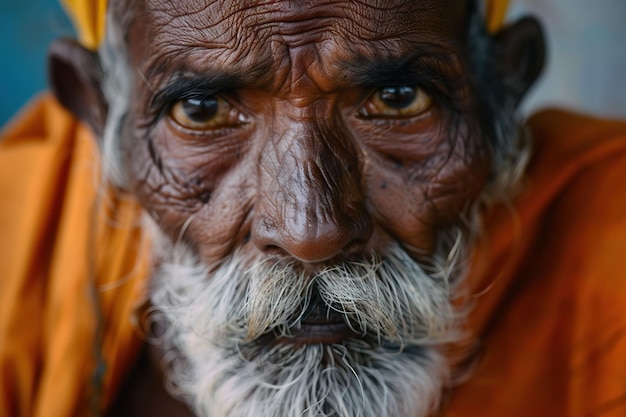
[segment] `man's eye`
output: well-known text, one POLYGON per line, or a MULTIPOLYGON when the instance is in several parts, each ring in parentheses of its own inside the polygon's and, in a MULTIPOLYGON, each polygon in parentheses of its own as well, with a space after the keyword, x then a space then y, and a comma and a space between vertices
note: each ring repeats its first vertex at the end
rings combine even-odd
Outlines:
POLYGON ((416 86, 395 86, 380 88, 371 95, 363 106, 362 115, 366 117, 407 117, 416 116, 424 112, 429 109, 432 103, 432 98, 422 89, 416 86))
POLYGON ((185 128, 199 131, 223 128, 237 123, 238 117, 236 109, 221 97, 215 95, 203 98, 192 98, 181 100, 175 103, 171 109, 170 116, 176 123, 185 128))

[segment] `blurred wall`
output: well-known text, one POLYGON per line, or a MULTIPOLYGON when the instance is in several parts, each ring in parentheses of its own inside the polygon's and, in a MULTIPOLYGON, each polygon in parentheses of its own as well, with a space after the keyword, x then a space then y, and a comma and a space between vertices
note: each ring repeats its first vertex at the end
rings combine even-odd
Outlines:
POLYGON ((524 109, 527 113, 539 108, 550 106, 568 107, 570 109, 626 119, 626 0, 514 0, 511 12, 511 18, 526 14, 538 15, 544 25, 547 37, 548 57, 547 67, 541 80, 535 87, 524 104, 524 109))
MULTIPOLYGON (((540 107, 555 105, 593 113, 626 118, 626 22, 626 0, 513 0, 512 17, 532 12, 542 17, 547 30, 549 59, 547 71, 524 104, 524 112, 530 112, 540 107)), ((0 0, 0 126, 4 123, 37 92, 45 88, 45 58, 47 46, 53 38, 72 35, 71 25, 55 0, 0 0)))

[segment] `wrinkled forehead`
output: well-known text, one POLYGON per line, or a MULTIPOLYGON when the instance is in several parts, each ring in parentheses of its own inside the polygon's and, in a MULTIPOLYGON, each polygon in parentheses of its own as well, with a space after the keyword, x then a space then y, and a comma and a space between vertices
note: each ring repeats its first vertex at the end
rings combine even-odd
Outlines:
POLYGON ((160 62, 159 66, 175 64, 188 67, 202 67, 222 65, 247 71, 257 69, 270 70, 273 61, 288 59, 291 50, 307 48, 327 62, 355 59, 355 57, 376 57, 392 59, 421 44, 445 46, 452 43, 462 31, 467 7, 467 0, 201 0, 179 0, 175 2, 159 0, 138 0, 134 28, 142 33, 142 41, 135 45, 134 52, 152 63, 160 62))
POLYGON ((462 0, 262 0, 179 0, 175 2, 159 0, 142 0, 144 12, 152 18, 152 23, 174 31, 182 30, 186 32, 193 30, 198 37, 204 37, 209 40, 227 42, 234 41, 240 34, 291 35, 304 31, 316 32, 320 34, 325 31, 339 35, 366 40, 397 36, 407 32, 424 31, 441 31, 446 22, 457 26, 459 15, 465 8, 467 1, 462 0))
POLYGON ((198 28, 205 29, 213 37, 232 36, 238 31, 253 32, 291 33, 295 27, 300 29, 304 26, 312 26, 316 23, 329 29, 344 31, 363 38, 374 39, 401 32, 439 24, 440 17, 451 19, 453 10, 450 5, 463 6, 468 2, 461 0, 271 0, 179 0, 175 2, 159 0, 142 0, 145 10, 162 25, 172 24, 172 27, 198 28))

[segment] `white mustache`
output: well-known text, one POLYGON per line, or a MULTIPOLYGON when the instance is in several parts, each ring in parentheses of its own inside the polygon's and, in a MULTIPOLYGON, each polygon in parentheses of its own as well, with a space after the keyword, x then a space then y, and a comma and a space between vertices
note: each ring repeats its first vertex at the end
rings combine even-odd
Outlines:
POLYGON ((225 346, 234 344, 238 346, 251 342, 268 333, 278 336, 289 336, 306 310, 314 293, 329 308, 342 315, 348 325, 358 334, 373 336, 380 344, 402 348, 407 345, 420 345, 446 342, 455 335, 450 334, 457 323, 455 311, 450 302, 451 292, 448 282, 448 273, 429 274, 396 245, 382 257, 376 256, 362 262, 345 262, 324 270, 312 276, 298 268, 295 262, 276 258, 246 260, 243 256, 236 254, 210 272, 186 252, 179 252, 176 263, 164 264, 156 281, 167 290, 154 293, 162 299, 153 299, 153 303, 159 306, 160 311, 170 316, 166 310, 171 309, 171 315, 180 325, 207 340, 225 346), (205 309, 201 314, 196 308, 205 309))

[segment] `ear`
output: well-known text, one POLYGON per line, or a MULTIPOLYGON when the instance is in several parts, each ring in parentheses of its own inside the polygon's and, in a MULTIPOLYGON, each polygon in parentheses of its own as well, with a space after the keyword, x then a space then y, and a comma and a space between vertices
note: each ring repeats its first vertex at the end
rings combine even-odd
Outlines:
POLYGON ((494 36, 495 69, 500 78, 517 105, 541 73, 545 63, 545 40, 543 30, 540 24, 535 18, 526 17, 505 28, 494 36))
POLYGON ((96 53, 87 49, 77 42, 69 39, 62 39, 54 42, 50 47, 48 53, 48 75, 51 88, 58 101, 67 109, 81 120, 89 124, 96 136, 101 137, 103 132, 107 113, 107 104, 100 86, 102 75, 99 59, 96 53))

